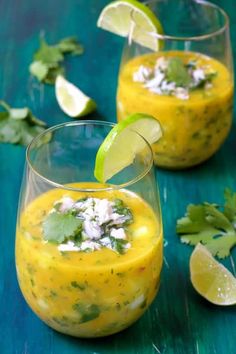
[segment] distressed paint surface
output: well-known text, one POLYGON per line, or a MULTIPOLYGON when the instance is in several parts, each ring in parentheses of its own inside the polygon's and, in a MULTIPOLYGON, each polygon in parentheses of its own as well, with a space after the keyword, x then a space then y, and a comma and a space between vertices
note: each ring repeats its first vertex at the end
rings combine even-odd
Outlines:
MULTIPOLYGON (((119 334, 99 340, 82 340, 68 337, 55 332, 43 324, 31 311, 26 304, 17 285, 14 262, 14 238, 18 198, 24 161, 25 151, 24 147, 0 144, 0 177, 1 185, 0 208, 0 332, 0 354, 109 354, 113 353, 134 354, 234 354, 236 350, 236 306, 227 308, 213 306, 199 297, 190 285, 188 265, 191 248, 180 244, 175 233, 176 218, 182 216, 189 201, 196 203, 206 200, 212 202, 222 202, 223 191, 226 186, 236 189, 236 121, 230 135, 223 147, 211 160, 197 168, 182 172, 157 171, 161 195, 165 236, 165 258, 160 291, 153 305, 137 323, 127 330, 119 334)), ((83 56, 69 59, 67 66, 67 77, 97 101, 99 112, 88 117, 115 121, 115 94, 119 61, 123 40, 96 28, 96 19, 107 0, 48 0, 44 2, 37 0, 0 0, 0 11, 1 15, 0 30, 0 98, 4 99, 14 106, 29 106, 37 116, 51 125, 69 120, 59 108, 55 100, 53 87, 34 85, 28 73, 28 68, 33 52, 37 47, 39 32, 44 30, 47 40, 53 42, 68 35, 77 35, 86 48, 83 56)), ((234 53, 236 49, 236 14, 234 1, 214 0, 231 15, 231 31, 234 53)), ((236 249, 226 264, 235 274, 236 249)))

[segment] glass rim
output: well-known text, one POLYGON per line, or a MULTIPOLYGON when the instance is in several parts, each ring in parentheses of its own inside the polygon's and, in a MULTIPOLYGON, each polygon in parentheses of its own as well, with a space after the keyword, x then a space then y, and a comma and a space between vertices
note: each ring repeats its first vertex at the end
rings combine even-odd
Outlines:
MULTIPOLYGON (((38 171, 33 165, 30 155, 34 145, 45 135, 53 132, 59 129, 67 127, 85 125, 95 125, 115 127, 116 123, 104 121, 96 120, 82 120, 74 122, 67 122, 58 124, 50 127, 32 139, 26 150, 26 162, 32 172, 43 180, 47 183, 55 188, 60 188, 66 190, 80 192, 87 192, 91 193, 110 191, 115 190, 119 190, 132 185, 136 183, 146 176, 153 166, 154 161, 152 148, 147 140, 141 135, 138 132, 132 131, 141 137, 148 148, 150 153, 150 160, 147 167, 143 171, 133 178, 124 183, 115 185, 111 184, 107 184, 107 187, 95 188, 83 188, 69 187, 73 183, 64 184, 58 183, 48 178, 38 171)), ((81 183, 87 183, 85 181, 81 183)), ((95 181, 91 183, 96 183, 95 181)))
MULTIPOLYGON (((219 6, 215 4, 205 0, 194 0, 195 3, 199 4, 216 9, 221 15, 224 20, 224 24, 217 29, 209 33, 195 36, 174 36, 166 34, 161 34, 152 32, 148 32, 148 34, 160 40, 183 41, 199 41, 208 39, 213 37, 222 33, 228 29, 229 27, 229 17, 225 10, 224 10, 219 6)), ((148 5, 157 1, 155 0, 144 1, 144 5, 148 5)))

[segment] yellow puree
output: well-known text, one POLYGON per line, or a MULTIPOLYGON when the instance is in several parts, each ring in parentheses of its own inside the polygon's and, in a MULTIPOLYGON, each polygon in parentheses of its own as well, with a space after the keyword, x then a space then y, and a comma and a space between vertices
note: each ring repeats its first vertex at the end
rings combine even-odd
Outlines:
MULTIPOLYGON (((39 317, 50 326, 61 332, 80 337, 92 337, 108 335, 122 330, 139 318, 152 301, 157 293, 162 263, 162 229, 152 209, 145 201, 135 194, 124 190, 119 191, 84 193, 59 189, 53 189, 35 199, 22 213, 17 231, 16 246, 16 263, 19 282, 23 294, 28 304, 39 317), (65 195, 77 199, 88 196, 111 199, 120 198, 132 210, 134 221, 128 228, 128 232, 131 238, 131 248, 123 256, 106 248, 89 253, 83 252, 60 252, 55 244, 45 243, 42 239, 41 223, 48 211, 52 209, 53 203, 65 195)), ((74 184, 80 188, 98 188, 99 184, 74 184)))
POLYGON ((228 69, 223 64, 216 60, 200 54, 192 52, 171 51, 143 55, 130 60, 121 70, 119 78, 117 97, 117 102, 118 120, 125 119, 129 114, 137 112, 150 114, 156 117, 160 122, 163 128, 164 136, 159 142, 153 145, 154 157, 155 163, 161 166, 171 168, 184 168, 198 164, 207 159, 219 148, 225 139, 230 129, 232 120, 233 83, 228 69), (211 69, 217 72, 217 76, 212 80, 213 88, 205 89, 197 89, 190 92, 190 97, 187 101, 171 96, 159 95, 151 92, 146 88, 142 87, 142 83, 133 81, 133 74, 142 65, 153 68, 157 58, 162 56, 167 57, 181 57, 184 62, 197 59, 200 65, 209 65, 211 69))

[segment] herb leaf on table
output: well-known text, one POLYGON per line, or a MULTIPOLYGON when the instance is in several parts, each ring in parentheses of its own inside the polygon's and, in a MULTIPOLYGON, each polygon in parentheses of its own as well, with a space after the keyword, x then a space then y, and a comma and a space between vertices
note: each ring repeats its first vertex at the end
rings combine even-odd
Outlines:
POLYGON ((0 111, 0 142, 6 143, 19 144, 26 146, 31 142, 34 137, 45 130, 46 124, 42 121, 33 116, 32 112, 26 107, 22 108, 13 108, 8 105, 5 101, 0 101, 0 106, 4 111, 0 111))
POLYGON ((70 37, 68 37, 61 40, 58 44, 58 46, 60 50, 62 53, 66 53, 74 55, 79 55, 83 54, 84 50, 83 46, 78 42, 76 37, 74 36, 70 37))
POLYGON ((50 84, 54 84, 57 76, 64 73, 64 68, 61 64, 65 59, 65 54, 80 55, 83 53, 83 48, 81 44, 77 41, 76 37, 69 37, 63 39, 56 44, 52 45, 49 45, 44 38, 40 38, 40 44, 39 48, 35 53, 33 62, 30 64, 29 69, 30 73, 34 76, 41 82, 50 84))
POLYGON ((230 251, 236 244, 236 193, 231 192, 230 189, 225 189, 225 200, 224 209, 215 204, 204 203, 199 205, 195 205, 191 204, 187 206, 187 211, 184 217, 180 218, 177 222, 176 230, 180 237, 182 242, 192 245, 195 245, 200 242, 204 244, 213 255, 219 258, 224 258, 230 255, 230 251))

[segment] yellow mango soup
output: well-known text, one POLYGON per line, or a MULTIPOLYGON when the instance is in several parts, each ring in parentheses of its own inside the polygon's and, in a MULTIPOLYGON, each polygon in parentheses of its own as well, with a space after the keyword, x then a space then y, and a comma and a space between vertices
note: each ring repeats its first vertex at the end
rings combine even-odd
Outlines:
MULTIPOLYGON (((16 241, 16 264, 19 283, 23 294, 27 302, 34 312, 46 323, 51 327, 61 332, 80 337, 94 337, 108 335, 119 331, 127 327, 140 317, 153 300, 158 290, 162 261, 162 227, 152 208, 140 197, 134 193, 126 190, 116 190, 96 192, 81 192, 73 190, 53 189, 38 197, 26 207, 19 219, 16 241), (43 240, 42 223, 48 213, 53 207, 55 201, 60 200, 64 195, 76 200, 86 197, 106 198, 111 201, 117 198, 121 199, 133 214, 133 221, 127 228, 131 246, 124 254, 120 254, 111 249, 105 248, 90 252, 81 251, 73 252, 59 252, 57 245, 43 240)), ((71 186, 82 189, 87 188, 99 188, 99 184, 80 183, 71 186)))
POLYGON ((230 129, 232 120, 233 84, 230 73, 224 65, 215 59, 193 52, 170 51, 166 52, 153 53, 136 57, 125 64, 120 72, 117 95, 117 106, 118 120, 124 119, 130 114, 136 112, 146 113, 155 116, 160 122, 163 129, 163 138, 153 145, 154 159, 156 164, 160 166, 175 169, 188 167, 199 164, 214 154, 224 141, 230 129), (180 58, 185 63, 192 61, 197 61, 201 65, 210 67, 212 71, 216 72, 216 75, 207 89, 200 87, 190 91, 188 99, 180 99, 175 96, 158 94, 150 91, 140 82, 134 82, 133 77, 134 73, 142 66, 154 69, 156 60, 161 57, 168 58, 175 57, 180 58))

